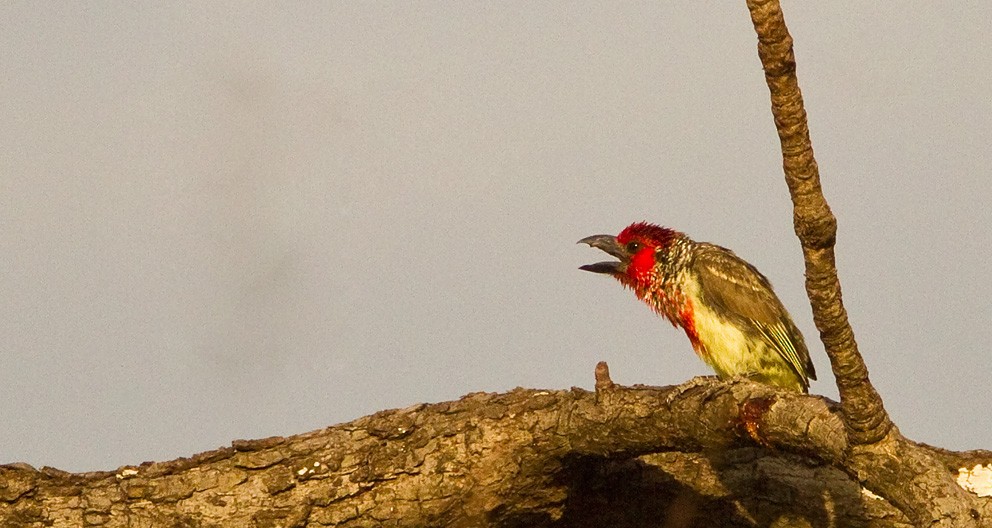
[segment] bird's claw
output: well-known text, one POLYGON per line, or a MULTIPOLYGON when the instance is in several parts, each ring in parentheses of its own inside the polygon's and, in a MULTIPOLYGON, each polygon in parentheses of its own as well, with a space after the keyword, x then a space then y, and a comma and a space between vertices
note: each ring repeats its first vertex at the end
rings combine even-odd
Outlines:
POLYGON ((665 398, 665 404, 670 405, 685 393, 701 386, 710 384, 717 376, 697 376, 676 386, 665 398))

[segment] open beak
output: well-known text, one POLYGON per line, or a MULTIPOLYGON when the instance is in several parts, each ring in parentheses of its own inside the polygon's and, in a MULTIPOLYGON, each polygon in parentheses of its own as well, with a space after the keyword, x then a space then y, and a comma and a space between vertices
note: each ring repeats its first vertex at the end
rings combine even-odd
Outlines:
POLYGON ((612 256, 616 257, 620 261, 606 261, 580 266, 579 269, 592 272, 615 275, 625 273, 629 257, 624 247, 619 244, 615 236, 609 235, 594 235, 582 239, 577 242, 586 244, 590 246, 601 250, 612 256))

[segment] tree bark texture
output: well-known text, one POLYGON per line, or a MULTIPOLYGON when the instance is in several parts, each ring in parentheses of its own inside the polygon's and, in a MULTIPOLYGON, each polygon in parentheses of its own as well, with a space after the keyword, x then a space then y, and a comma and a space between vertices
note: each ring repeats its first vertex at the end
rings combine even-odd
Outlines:
MULTIPOLYGON (((847 439, 836 405, 819 397, 783 393, 749 381, 721 382, 706 378, 681 388, 623 387, 601 384, 597 392, 517 390, 502 394, 470 394, 461 400, 383 412, 348 423, 293 437, 234 442, 231 447, 169 462, 125 466, 116 471, 75 474, 20 465, 0 466, 0 527, 157 527, 452 526, 555 526, 680 527, 721 526, 906 527, 909 520, 888 502, 870 494, 848 476, 847 439)), ((989 453, 963 454, 919 448, 955 465, 991 461, 989 453)), ((989 499, 975 499, 979 513, 989 519, 992 509, 989 499)))

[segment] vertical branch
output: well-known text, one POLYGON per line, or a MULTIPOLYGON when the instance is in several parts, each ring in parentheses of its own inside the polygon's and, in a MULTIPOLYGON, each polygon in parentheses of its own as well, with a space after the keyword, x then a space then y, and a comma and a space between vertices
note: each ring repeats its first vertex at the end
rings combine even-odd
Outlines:
POLYGON ((814 319, 827 353, 838 386, 845 422, 852 444, 871 444, 884 437, 892 425, 881 399, 869 380, 867 368, 860 354, 843 305, 834 252, 837 223, 822 193, 817 165, 813 155, 806 116, 796 74, 796 67, 791 37, 786 26, 778 0, 746 0, 758 38, 758 50, 771 96, 772 110, 783 153, 785 177, 794 206, 794 227, 803 249, 806 271, 806 290, 811 303, 814 319))

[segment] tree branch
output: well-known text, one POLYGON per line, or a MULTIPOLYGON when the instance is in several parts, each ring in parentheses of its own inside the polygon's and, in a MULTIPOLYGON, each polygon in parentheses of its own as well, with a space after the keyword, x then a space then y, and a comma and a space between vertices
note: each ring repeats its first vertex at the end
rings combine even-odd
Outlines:
POLYGON ((7 527, 100 525, 107 528, 131 526, 479 526, 642 526, 666 521, 671 527, 688 518, 698 525, 753 526, 806 518, 813 526, 907 526, 905 519, 885 501, 870 497, 833 465, 853 474, 844 427, 835 407, 821 397, 777 392, 770 387, 746 381, 695 383, 669 403, 668 397, 679 388, 618 387, 602 375, 598 392, 517 390, 504 394, 471 394, 458 401, 381 412, 349 423, 293 437, 234 442, 232 447, 169 462, 124 467, 115 472, 71 474, 48 468, 39 471, 24 465, 0 466, 0 525, 7 527), (751 442, 753 430, 770 451, 751 442))
POLYGON ((782 146, 785 176, 794 205, 794 227, 802 246, 806 268, 806 289, 811 302, 814 319, 832 366, 841 398, 841 404, 851 441, 858 444, 876 442, 885 436, 891 426, 891 421, 878 394, 869 381, 867 368, 859 352, 843 303, 833 250, 836 238, 837 223, 822 193, 817 165, 814 158, 802 97, 798 84, 791 40, 778 1, 749 0, 748 5, 758 37, 758 50, 771 95, 772 111, 782 146))
POLYGON ((976 526, 980 514, 971 497, 958 486, 932 453, 905 439, 893 425, 879 395, 869 380, 867 368, 860 354, 843 304, 833 248, 836 240, 836 221, 822 193, 817 165, 814 159, 802 97, 798 84, 792 44, 778 0, 748 0, 747 4, 758 36, 758 52, 770 91, 773 114, 782 147, 785 177, 794 205, 794 227, 803 249, 806 271, 806 286, 816 324, 830 361, 840 394, 843 420, 851 442, 846 457, 845 471, 869 488, 890 500, 917 526, 976 526))

